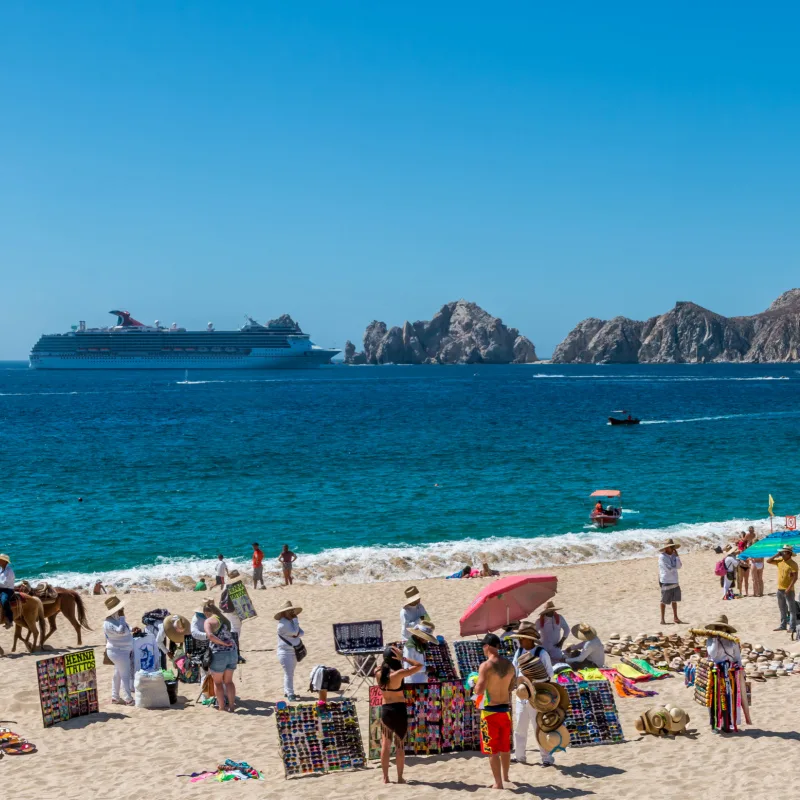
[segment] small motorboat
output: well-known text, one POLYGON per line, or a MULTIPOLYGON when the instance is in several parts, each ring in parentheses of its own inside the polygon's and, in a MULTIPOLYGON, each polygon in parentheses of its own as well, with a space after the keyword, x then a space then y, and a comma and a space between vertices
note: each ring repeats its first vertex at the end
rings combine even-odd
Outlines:
POLYGON ((614 414, 627 414, 627 417, 620 418, 616 417, 608 417, 608 421, 610 425, 635 425, 640 423, 639 419, 634 417, 628 412, 624 410, 616 410, 611 412, 614 414))
POLYGON ((622 519, 621 494, 620 490, 596 490, 589 496, 592 498, 597 498, 597 503, 590 515, 591 522, 601 528, 615 526, 622 519), (604 498, 609 500, 608 506, 603 507, 602 501, 604 498))

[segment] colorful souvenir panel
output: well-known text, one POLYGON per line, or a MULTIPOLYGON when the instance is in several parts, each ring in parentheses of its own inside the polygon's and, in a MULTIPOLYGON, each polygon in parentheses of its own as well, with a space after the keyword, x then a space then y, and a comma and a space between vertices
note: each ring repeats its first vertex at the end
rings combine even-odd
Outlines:
POLYGON ((93 650, 84 650, 48 659, 37 661, 37 676, 44 726, 48 727, 75 717, 91 714, 99 711, 95 656, 93 650))

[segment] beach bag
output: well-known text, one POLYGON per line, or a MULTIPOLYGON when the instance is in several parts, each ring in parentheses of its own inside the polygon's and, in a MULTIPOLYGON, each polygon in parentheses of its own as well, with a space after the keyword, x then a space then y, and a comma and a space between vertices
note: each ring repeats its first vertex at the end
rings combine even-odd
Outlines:
POLYGON ((715 575, 721 577, 725 577, 727 574, 727 569, 725 565, 725 558, 716 563, 715 568, 715 575))
POLYGON ((279 635, 279 638, 291 647, 292 647, 295 653, 296 660, 299 664, 307 655, 307 650, 305 644, 301 641, 299 645, 295 646, 291 645, 289 641, 282 636, 279 635))
POLYGON ((136 672, 134 681, 135 699, 136 707, 153 709, 158 708, 165 708, 170 706, 169 696, 164 678, 161 672, 145 672, 140 670, 136 672))

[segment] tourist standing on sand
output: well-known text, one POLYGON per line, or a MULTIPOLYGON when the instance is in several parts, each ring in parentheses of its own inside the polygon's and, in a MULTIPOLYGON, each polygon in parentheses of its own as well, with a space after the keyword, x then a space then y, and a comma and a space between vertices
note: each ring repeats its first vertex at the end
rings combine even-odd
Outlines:
POLYGON ((290 550, 288 544, 285 544, 281 553, 278 558, 279 562, 281 563, 285 587, 293 584, 293 579, 292 574, 293 564, 297 559, 297 555, 290 550))
POLYGON ((301 637, 305 634, 299 623, 298 616, 302 611, 302 607, 297 606, 287 600, 273 617, 278 621, 277 630, 278 639, 277 648, 277 656, 284 673, 284 695, 288 701, 299 701, 299 696, 295 694, 294 685, 294 674, 297 664, 296 648, 302 644, 301 637))
POLYGON ((10 557, 5 554, 0 554, 0 604, 2 607, 4 626, 7 630, 13 626, 13 612, 11 608, 11 600, 14 596, 15 574, 10 565, 10 557))
POLYGON ((479 667, 478 678, 474 691, 476 699, 480 698, 480 728, 481 752, 489 756, 494 783, 492 789, 503 789, 503 781, 510 781, 509 775, 512 725, 509 701, 511 692, 516 681, 516 673, 512 662, 498 654, 502 643, 497 635, 490 633, 485 635, 482 641, 484 655, 486 659, 479 667))
POLYGON ((431 644, 437 644, 438 640, 434 633, 434 626, 431 621, 420 621, 408 631, 410 635, 404 644, 403 653, 403 659, 409 662, 418 663, 424 668, 409 678, 408 682, 414 684, 426 684, 428 680, 426 665, 426 655, 427 647, 431 644))
POLYGON ((539 636, 541 644, 545 649, 553 663, 557 663, 563 660, 562 646, 571 631, 566 619, 558 613, 561 609, 555 605, 552 601, 548 601, 534 624, 539 636))
POLYGON ((130 706, 134 706, 132 678, 133 635, 124 617, 124 601, 120 601, 118 597, 112 596, 104 601, 107 612, 103 627, 106 640, 106 653, 114 665, 114 671, 112 679, 112 704, 124 704, 130 706))
POLYGON ((404 590, 405 600, 400 613, 401 631, 401 641, 406 642, 410 635, 409 631, 420 621, 429 619, 427 612, 421 602, 421 596, 416 586, 411 586, 404 590))
POLYGON ((678 571, 683 566, 677 551, 681 545, 670 539, 660 548, 659 565, 659 582, 661 593, 660 611, 661 615, 661 625, 666 625, 665 612, 668 605, 672 606, 674 624, 683 624, 678 616, 677 606, 681 599, 681 591, 679 583, 678 571))
POLYGON ((260 581, 262 589, 266 589, 263 579, 263 565, 264 553, 260 548, 258 543, 253 543, 253 555, 252 559, 253 573, 253 583, 254 589, 258 589, 258 584, 260 581))
POLYGON ((725 574, 721 579, 723 591, 723 599, 734 600, 734 588, 736 580, 736 574, 738 563, 738 547, 735 543, 729 545, 724 552, 724 560, 725 574))
MULTIPOLYGON (((765 560, 763 558, 750 558, 749 561, 752 569, 753 589, 753 597, 762 597, 764 593, 763 573, 765 560)), ((748 532, 748 536, 750 540, 750 546, 758 540, 753 526, 749 526, 748 532)))
POLYGON ((214 685, 218 711, 227 711, 233 713, 235 706, 235 685, 233 681, 233 674, 237 666, 238 658, 238 649, 235 643, 227 620, 220 614, 214 613, 206 617, 204 628, 211 652, 211 658, 209 669, 214 685))
POLYGON ((703 627, 711 634, 706 640, 706 647, 708 658, 715 666, 716 678, 720 685, 712 697, 709 715, 712 731, 729 733, 737 730, 744 709, 747 722, 750 722, 742 670, 741 653, 739 644, 733 635, 737 630, 728 623, 727 615, 721 615, 712 623, 707 624, 703 627))
POLYGON ((792 559, 793 549, 789 544, 780 549, 776 555, 767 559, 767 563, 777 565, 778 575, 777 590, 776 594, 780 615, 780 625, 774 630, 779 631, 787 629, 787 621, 789 631, 794 633, 797 626, 797 614, 795 600, 795 586, 798 576, 798 564, 792 559))
POLYGON ((225 578, 227 574, 227 565, 222 554, 219 554, 215 570, 216 573, 215 586, 222 587, 224 586, 225 578))
POLYGON ((391 749, 394 740, 396 750, 397 784, 405 783, 403 776, 405 761, 404 746, 408 725, 407 709, 404 691, 405 679, 413 676, 423 670, 423 665, 402 656, 398 649, 390 646, 383 651, 383 663, 376 671, 376 679, 382 695, 381 716, 382 731, 381 754, 381 764, 384 784, 390 783, 389 772, 391 749), (402 665, 409 664, 407 668, 402 665))

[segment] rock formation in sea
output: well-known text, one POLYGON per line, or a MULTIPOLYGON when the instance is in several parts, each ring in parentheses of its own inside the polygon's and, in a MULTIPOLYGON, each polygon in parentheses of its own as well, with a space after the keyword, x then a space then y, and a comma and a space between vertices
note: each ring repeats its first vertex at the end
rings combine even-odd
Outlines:
POLYGON ((725 317, 690 302, 678 302, 672 310, 643 322, 618 316, 608 321, 590 318, 580 322, 556 348, 552 357, 553 363, 697 363, 720 362, 776 362, 800 360, 800 289, 793 289, 784 293, 763 312, 751 316, 725 317))
POLYGON ((492 364, 533 363, 537 360, 534 344, 516 329, 506 327, 500 319, 492 316, 474 303, 460 300, 443 305, 430 321, 405 322, 403 327, 389 327, 382 321, 374 321, 367 326, 363 339, 363 352, 356 352, 354 345, 348 341, 345 347, 345 364, 431 364, 488 363, 492 364))

